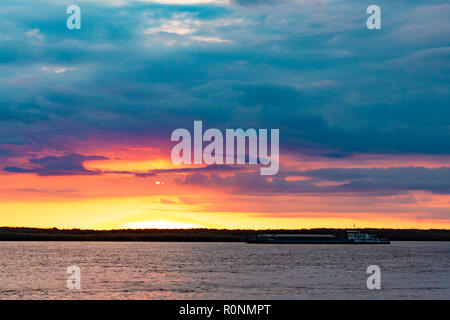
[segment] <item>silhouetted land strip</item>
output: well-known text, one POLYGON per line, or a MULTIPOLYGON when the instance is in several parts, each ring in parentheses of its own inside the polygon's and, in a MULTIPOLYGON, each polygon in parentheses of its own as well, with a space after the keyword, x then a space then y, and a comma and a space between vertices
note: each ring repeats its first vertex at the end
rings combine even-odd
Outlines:
MULTIPOLYGON (((113 230, 92 230, 70 229, 58 229, 18 228, 2 227, 0 230, 0 241, 163 241, 186 242, 240 242, 245 241, 247 237, 253 237, 258 234, 263 233, 318 234, 333 234, 339 237, 344 237, 345 229, 310 229, 288 230, 246 230, 192 229, 135 229, 113 230)), ((392 241, 450 241, 450 230, 434 229, 427 230, 409 229, 356 229, 365 232, 374 234, 392 241)))

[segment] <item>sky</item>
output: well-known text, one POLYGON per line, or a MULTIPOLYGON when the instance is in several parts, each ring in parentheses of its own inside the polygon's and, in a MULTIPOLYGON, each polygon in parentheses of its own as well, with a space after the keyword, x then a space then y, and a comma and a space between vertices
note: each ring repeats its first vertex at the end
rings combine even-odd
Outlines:
POLYGON ((443 0, 356 1, 352 0, 168 0, 151 1, 112 0, 2 0, 0 7, 0 226, 115 229, 122 228, 212 228, 291 229, 321 227, 450 228, 450 19, 450 4, 443 0), (194 120, 202 120, 204 128, 280 129, 280 168, 278 174, 269 177, 260 175, 259 165, 177 165, 171 162, 171 133, 178 128, 193 129, 194 120), (368 30, 366 8, 373 3, 381 7, 381 30, 368 30), (81 30, 68 30, 66 8, 74 3, 81 8, 81 30))

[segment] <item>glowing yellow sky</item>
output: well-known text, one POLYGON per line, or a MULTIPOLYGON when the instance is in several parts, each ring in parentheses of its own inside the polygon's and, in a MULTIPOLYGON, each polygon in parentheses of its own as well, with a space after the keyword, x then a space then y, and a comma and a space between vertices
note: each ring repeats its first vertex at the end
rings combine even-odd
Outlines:
MULTIPOLYGON (((359 196, 327 195, 278 195, 264 196, 237 194, 223 188, 184 186, 175 181, 181 174, 167 174, 144 178, 138 178, 131 174, 108 174, 89 176, 38 176, 34 174, 3 174, 1 176, 0 226, 11 226, 105 229, 134 228, 242 228, 259 229, 333 227, 345 228, 354 227, 423 228, 450 228, 448 220, 438 219, 432 215, 428 217, 426 213, 438 209, 445 209, 449 207, 449 197, 445 195, 433 195, 418 191, 412 194, 416 200, 413 204, 402 200, 411 195, 377 198, 382 204, 370 204, 369 200, 359 196)), ((132 158, 129 162, 116 160, 108 161, 92 161, 85 164, 88 169, 117 170, 133 170, 174 168, 171 163, 163 159, 157 159, 141 161, 132 158)))
MULTIPOLYGON (((255 194, 244 190, 238 191, 229 186, 187 185, 178 182, 188 173, 165 173, 143 178, 123 172, 144 172, 176 168, 169 159, 167 150, 127 146, 114 146, 103 143, 101 148, 92 143, 82 147, 78 152, 101 154, 110 160, 87 161, 83 164, 88 170, 110 172, 97 175, 41 176, 32 173, 18 174, 4 172, 0 173, 0 226, 13 226, 102 229, 137 228, 209 228, 290 229, 324 227, 347 228, 352 227, 419 228, 450 228, 449 221, 438 214, 450 208, 450 196, 433 194, 421 190, 392 196, 372 196, 353 194, 255 194)), ((413 161, 407 157, 388 156, 383 162, 362 156, 325 163, 316 159, 299 159, 286 153, 281 157, 284 168, 302 170, 318 168, 387 167, 411 165, 413 161)), ((438 159, 424 157, 414 159, 420 166, 437 167, 444 165, 438 159)), ((304 177, 285 177, 286 181, 304 180, 304 177)), ((222 176, 236 174, 224 171, 215 173, 222 176)), ((336 183, 324 181, 324 185, 336 183)))

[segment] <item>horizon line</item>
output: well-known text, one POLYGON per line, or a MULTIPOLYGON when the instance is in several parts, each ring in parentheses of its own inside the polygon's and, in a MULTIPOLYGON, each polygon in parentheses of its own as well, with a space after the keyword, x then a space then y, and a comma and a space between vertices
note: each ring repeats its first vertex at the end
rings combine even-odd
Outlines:
POLYGON ((76 230, 83 231, 133 231, 156 230, 160 231, 167 230, 165 231, 176 230, 183 230, 187 231, 202 230, 230 231, 256 231, 279 230, 289 231, 302 230, 314 230, 318 229, 333 230, 347 230, 351 229, 356 230, 361 230, 365 229, 374 230, 422 230, 420 231, 435 230, 450 231, 450 229, 440 228, 397 228, 375 227, 377 228, 369 227, 359 227, 337 228, 322 227, 306 228, 297 228, 293 229, 283 228, 252 229, 242 228, 131 228, 109 229, 93 229, 71 228, 45 227, 37 227, 15 226, 0 226, 0 229, 30 229, 47 230, 70 231, 76 230))

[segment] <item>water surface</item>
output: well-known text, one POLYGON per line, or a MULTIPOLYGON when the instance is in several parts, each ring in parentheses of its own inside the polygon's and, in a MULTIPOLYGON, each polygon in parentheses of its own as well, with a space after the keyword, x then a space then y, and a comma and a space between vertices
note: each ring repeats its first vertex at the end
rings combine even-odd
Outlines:
POLYGON ((450 299, 450 242, 394 242, 390 245, 254 245, 241 243, 81 242, 0 242, 0 299, 419 299, 450 299), (67 267, 73 265, 81 267, 81 291, 66 289, 67 267), (381 290, 368 290, 366 284, 368 265, 378 265, 381 269, 381 290))

